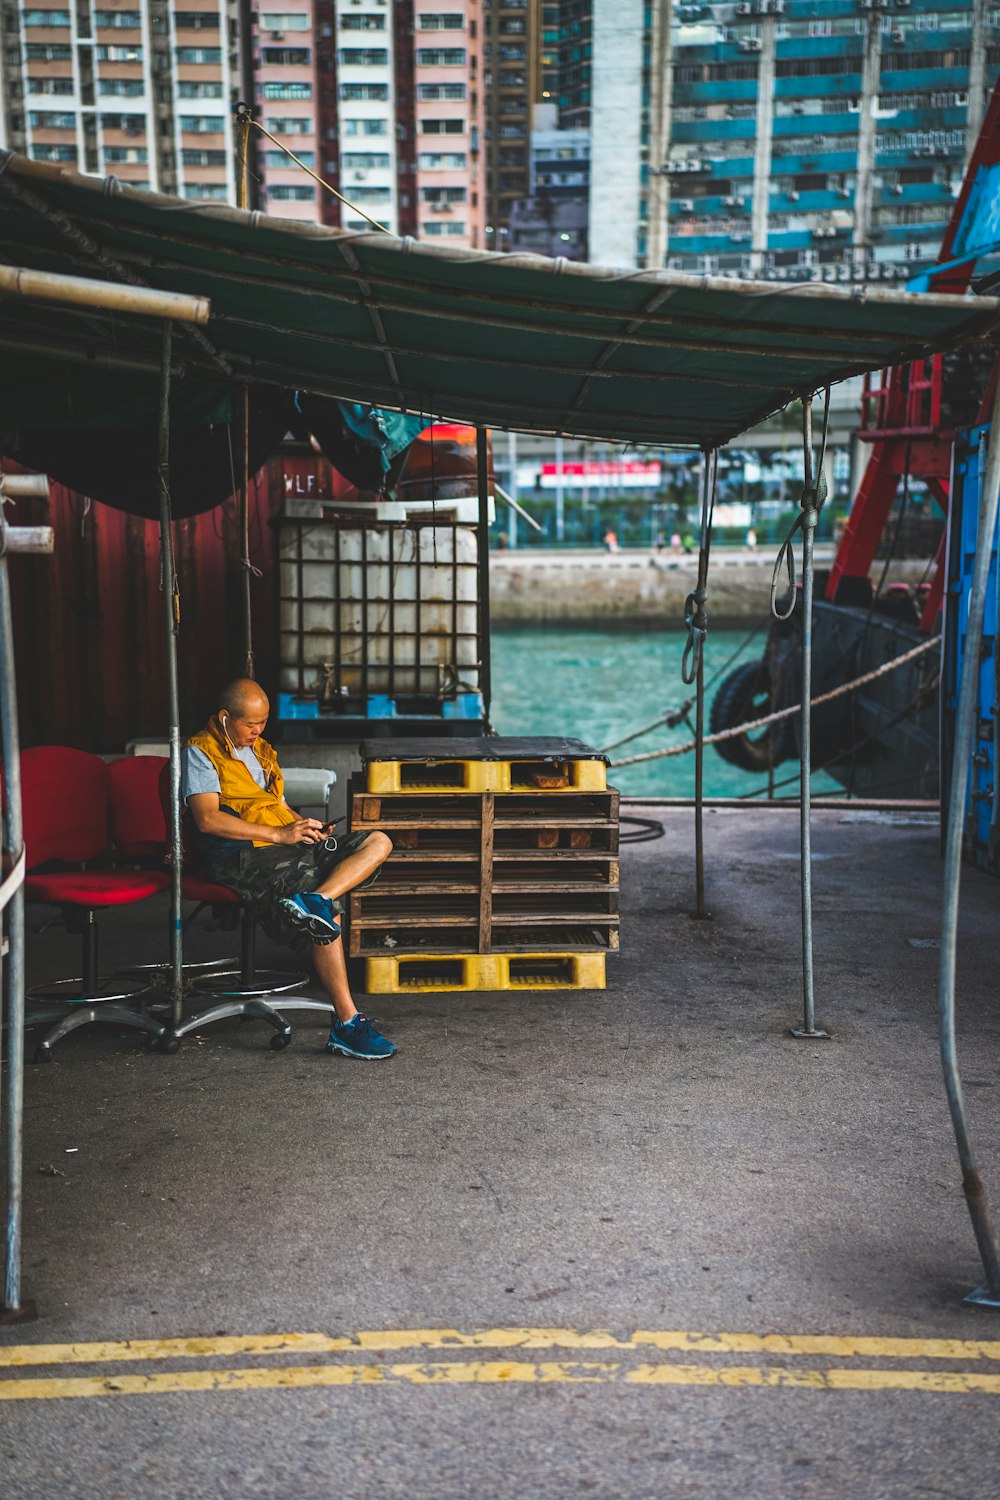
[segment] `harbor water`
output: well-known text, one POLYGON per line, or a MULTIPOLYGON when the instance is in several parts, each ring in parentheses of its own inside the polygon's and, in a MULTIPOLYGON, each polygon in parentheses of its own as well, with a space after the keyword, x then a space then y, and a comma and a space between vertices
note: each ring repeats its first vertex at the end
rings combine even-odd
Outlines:
MULTIPOLYGON (((682 629, 600 630, 527 627, 494 629, 492 721, 498 733, 512 735, 568 735, 599 749, 605 747, 691 700, 690 723, 694 723, 694 689, 682 683, 681 668, 686 636, 682 629)), ((694 755, 690 754, 614 769, 611 780, 624 794, 634 796, 694 796, 694 755)), ((767 629, 758 631, 710 631, 706 648, 706 727, 713 693, 732 667, 761 653, 767 629)), ((726 797, 767 796, 767 778, 730 765, 711 746, 705 750, 705 795, 726 797)), ((692 740, 693 731, 683 724, 671 729, 661 727, 611 752, 611 760, 692 740)), ((776 795, 796 795, 798 787, 797 761, 785 761, 775 771, 776 795)), ((812 778, 816 793, 841 790, 829 775, 819 772, 812 778)))

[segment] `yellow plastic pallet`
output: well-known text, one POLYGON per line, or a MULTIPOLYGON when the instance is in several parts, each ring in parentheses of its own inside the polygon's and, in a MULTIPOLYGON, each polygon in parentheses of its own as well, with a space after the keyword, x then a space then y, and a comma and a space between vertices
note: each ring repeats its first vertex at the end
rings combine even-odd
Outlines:
POLYGON ((473 992, 554 989, 604 989, 606 985, 606 953, 563 954, 551 953, 528 954, 379 956, 366 959, 366 991, 371 994, 403 994, 423 992, 463 991, 473 992))
POLYGON ((556 763, 473 759, 440 760, 423 762, 382 760, 369 762, 366 774, 366 790, 371 794, 439 793, 517 793, 602 792, 607 790, 607 769, 604 761, 594 759, 564 760, 556 763), (531 779, 534 771, 544 780, 561 780, 563 785, 538 785, 531 779))

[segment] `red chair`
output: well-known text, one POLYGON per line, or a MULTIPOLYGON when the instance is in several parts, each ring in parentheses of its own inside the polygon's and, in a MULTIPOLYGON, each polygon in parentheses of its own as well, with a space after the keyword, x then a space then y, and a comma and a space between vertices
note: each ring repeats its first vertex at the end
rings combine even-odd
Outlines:
POLYGON ((68 930, 82 934, 82 977, 59 981, 30 990, 29 1000, 55 1002, 50 1008, 28 1010, 25 1026, 34 1027, 56 1022, 35 1047, 35 1062, 49 1062, 53 1045, 70 1032, 92 1022, 106 1021, 139 1029, 157 1039, 166 1035, 166 1027, 128 1004, 149 990, 149 983, 100 984, 98 966, 97 911, 134 904, 166 890, 170 879, 164 871, 88 868, 109 853, 110 768, 97 756, 73 749, 45 746, 24 751, 20 757, 24 835, 29 873, 25 881, 25 899, 59 907, 68 930))
MULTIPOLYGON (((316 1010, 333 1016, 330 1002, 319 1002, 294 993, 309 982, 309 974, 257 969, 256 962, 256 923, 236 892, 197 873, 198 853, 186 824, 184 828, 184 873, 182 883, 182 898, 198 903, 190 920, 208 906, 219 925, 230 930, 240 929, 240 958, 224 968, 204 973, 192 981, 194 990, 215 996, 218 1002, 188 1018, 179 1026, 171 1029, 171 1038, 179 1038, 214 1021, 236 1016, 265 1019, 276 1029, 269 1042, 273 1050, 282 1050, 291 1040, 292 1028, 278 1010, 316 1010), (275 997, 276 1005, 267 1004, 267 997, 275 997)), ((159 800, 164 840, 170 817, 170 764, 165 762, 159 774, 159 800)))

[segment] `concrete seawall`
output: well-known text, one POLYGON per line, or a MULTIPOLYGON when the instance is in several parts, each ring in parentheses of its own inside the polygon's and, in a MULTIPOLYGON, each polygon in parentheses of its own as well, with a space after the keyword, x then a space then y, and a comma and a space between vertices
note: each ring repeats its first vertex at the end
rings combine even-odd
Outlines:
MULTIPOLYGON (((685 600, 697 582, 697 556, 658 554, 637 550, 611 554, 591 552, 509 552, 492 554, 490 574, 491 616, 495 625, 540 624, 571 626, 629 627, 682 620, 685 600)), ((770 585, 776 547, 752 553, 738 549, 713 552, 710 566, 708 612, 716 628, 744 625, 767 617, 770 585)), ((920 560, 893 564, 888 580, 914 583, 923 577, 927 565, 920 560)), ((817 557, 818 567, 829 566, 833 550, 825 548, 817 557)))

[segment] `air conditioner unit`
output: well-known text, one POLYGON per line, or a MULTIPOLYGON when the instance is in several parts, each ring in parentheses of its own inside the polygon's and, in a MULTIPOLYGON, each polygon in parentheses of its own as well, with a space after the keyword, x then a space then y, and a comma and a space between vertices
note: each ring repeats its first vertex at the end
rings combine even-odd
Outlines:
POLYGON ((269 34, 270 39, 276 41, 284 39, 284 33, 281 31, 271 31, 269 34))
POLYGON ((749 0, 742 0, 737 4, 736 11, 737 15, 742 16, 750 16, 753 12, 753 7, 749 0))
POLYGON ((735 207, 740 206, 741 200, 734 196, 726 196, 721 199, 723 206, 729 207, 735 207))
POLYGON ((894 184, 889 189, 890 193, 895 196, 902 196, 903 192, 903 186, 900 184, 894 184))
POLYGON ((747 43, 747 50, 751 52, 760 52, 762 49, 762 40, 758 38, 750 38, 747 43))
POLYGON ((955 98, 955 102, 957 106, 967 106, 969 97, 967 92, 957 92, 955 98))
POLYGON ((838 189, 838 197, 844 200, 849 200, 852 196, 852 190, 848 187, 842 187, 838 189))
POLYGON ((795 190, 791 190, 786 193, 786 197, 788 201, 794 203, 800 201, 800 193, 795 190))
POLYGON ((676 199, 676 205, 679 210, 683 212, 692 212, 694 209, 694 201, 689 199, 676 199))
POLYGON ((355 169, 352 173, 352 181, 357 182, 362 182, 367 180, 368 174, 366 170, 360 169, 355 169))
POLYGON ((805 105, 801 103, 794 103, 792 109, 792 113, 795 115, 804 115, 806 111, 805 109, 805 105))
POLYGON ((890 31, 890 41, 897 44, 905 43, 906 37, 904 32, 898 29, 890 31))
MULTIPOLYGON (((869 10, 873 8, 873 0, 857 0, 857 6, 859 10, 869 10)), ((358 0, 354 0, 355 4, 358 0)))

